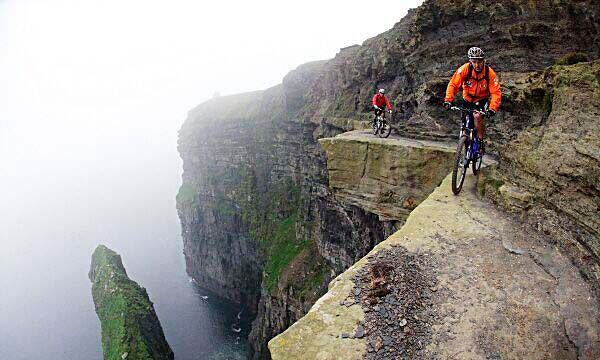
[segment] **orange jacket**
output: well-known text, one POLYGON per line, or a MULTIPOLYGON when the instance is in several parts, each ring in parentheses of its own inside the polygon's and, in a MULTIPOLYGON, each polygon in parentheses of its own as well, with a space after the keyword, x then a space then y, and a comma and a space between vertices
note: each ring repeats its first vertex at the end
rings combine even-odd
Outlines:
POLYGON ((452 77, 447 87, 446 94, 444 101, 452 102, 454 97, 461 87, 463 88, 463 98, 469 102, 475 102, 491 97, 489 108, 497 112, 501 103, 501 94, 500 85, 496 72, 490 67, 488 67, 488 81, 485 80, 485 69, 479 73, 472 69, 471 76, 469 80, 465 82, 471 64, 466 63, 457 70, 452 77))

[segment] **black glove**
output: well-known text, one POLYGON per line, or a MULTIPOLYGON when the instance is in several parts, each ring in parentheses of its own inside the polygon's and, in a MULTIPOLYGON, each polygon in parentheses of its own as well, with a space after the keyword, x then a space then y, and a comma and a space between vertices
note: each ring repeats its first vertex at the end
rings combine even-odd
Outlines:
POLYGON ((447 101, 446 100, 443 104, 443 107, 447 110, 448 110, 452 107, 452 103, 447 101))
POLYGON ((496 115, 496 111, 492 110, 493 109, 488 109, 487 112, 486 116, 489 118, 491 118, 495 116, 496 115))
POLYGON ((388 113, 390 113, 391 115, 392 111, 391 108, 390 110, 389 108, 388 113))

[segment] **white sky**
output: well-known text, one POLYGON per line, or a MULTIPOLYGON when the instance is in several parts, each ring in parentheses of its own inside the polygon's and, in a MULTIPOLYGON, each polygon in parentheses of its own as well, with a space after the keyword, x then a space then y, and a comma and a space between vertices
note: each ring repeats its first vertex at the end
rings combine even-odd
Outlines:
POLYGON ((219 91, 222 95, 265 88, 277 84, 288 71, 305 62, 333 57, 339 48, 363 41, 392 27, 406 12, 409 7, 415 7, 420 1, 380 0, 376 2, 307 0, 292 2, 279 1, 97 0, 0 0, 0 129, 26 130, 32 142, 48 139, 49 134, 74 142, 82 130, 96 136, 121 134, 126 135, 142 127, 155 127, 159 133, 167 123, 180 125, 188 110, 219 91))

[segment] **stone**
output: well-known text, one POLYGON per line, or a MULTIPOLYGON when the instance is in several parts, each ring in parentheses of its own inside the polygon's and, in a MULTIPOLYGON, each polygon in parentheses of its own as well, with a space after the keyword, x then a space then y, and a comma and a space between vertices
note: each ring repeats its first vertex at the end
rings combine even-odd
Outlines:
POLYGON ((359 325, 356 330, 355 335, 356 338, 363 338, 365 334, 365 330, 363 326, 361 325, 359 325))
POLYGON ((102 331, 102 348, 105 359, 119 358, 170 360, 174 359, 174 354, 166 340, 159 320, 152 304, 145 289, 129 278, 123 265, 120 255, 103 245, 98 245, 94 252, 88 276, 92 283, 92 295, 102 331), (125 338, 121 334, 131 334, 125 338), (106 291, 112 288, 116 291, 106 291))
MULTIPOLYGON (((598 1, 514 1, 490 2, 427 0, 384 33, 366 40, 360 45, 342 49, 332 60, 307 63, 288 73, 280 84, 266 90, 213 98, 191 110, 179 133, 178 149, 183 160, 183 184, 176 201, 181 225, 187 273, 199 284, 230 300, 244 303, 254 320, 250 340, 257 357, 266 357, 267 341, 293 324, 327 291, 327 283, 396 231, 439 184, 445 167, 451 165, 459 118, 442 110, 440 103, 449 77, 465 60, 465 45, 486 34, 486 49, 491 66, 500 73, 504 98, 500 113, 488 122, 488 151, 501 155, 500 172, 519 183, 514 185, 544 199, 522 208, 542 232, 548 232, 585 272, 588 279, 599 279, 597 216, 598 181, 597 126, 596 65, 600 42, 598 1), (363 129, 370 116, 370 101, 376 84, 384 85, 394 104, 393 137, 383 140, 354 132, 360 139, 337 139, 335 135, 363 129), (287 218, 296 233, 286 240, 309 245, 274 274, 262 274, 273 250, 268 229, 281 229, 282 221, 287 218), (304 282, 305 273, 322 280, 319 285, 304 282), (446 155, 440 154, 441 141, 451 149, 446 155), (399 137, 409 141, 411 146, 397 146, 399 137), (591 62, 574 64, 585 59, 591 62)), ((454 205, 452 193, 436 200, 437 207, 454 205)), ((495 188, 498 182, 490 182, 484 188, 495 188)))

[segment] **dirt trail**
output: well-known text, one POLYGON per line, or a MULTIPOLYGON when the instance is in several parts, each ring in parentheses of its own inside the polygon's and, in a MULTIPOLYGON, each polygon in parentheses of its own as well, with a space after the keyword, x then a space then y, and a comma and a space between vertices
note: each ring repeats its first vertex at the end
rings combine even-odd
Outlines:
POLYGON ((452 195, 449 177, 421 204, 412 212, 403 227, 330 284, 330 291, 316 303, 306 316, 269 343, 273 359, 390 359, 409 358, 432 359, 600 359, 600 305, 577 270, 552 244, 552 239, 547 239, 476 196, 475 177, 469 175, 460 196, 452 195), (387 286, 389 291, 373 291, 373 280, 366 275, 375 264, 388 262, 391 258, 393 265, 387 286), (408 263, 399 263, 399 258, 420 264, 418 273, 406 277, 408 263), (418 330, 418 341, 406 341, 412 334, 405 328, 418 330), (382 294, 379 299, 367 299, 374 293, 382 294), (410 289, 412 296, 403 296, 403 289, 410 289), (419 289, 415 284, 423 284, 419 289))

